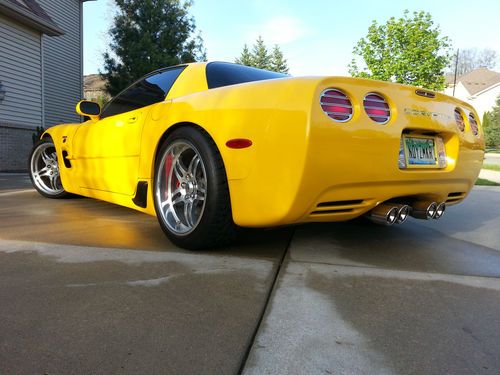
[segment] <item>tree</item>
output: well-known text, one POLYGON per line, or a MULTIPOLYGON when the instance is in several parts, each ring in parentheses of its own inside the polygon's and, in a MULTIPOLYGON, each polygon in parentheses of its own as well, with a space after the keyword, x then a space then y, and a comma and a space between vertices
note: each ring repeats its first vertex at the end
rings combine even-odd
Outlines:
POLYGON ((236 63, 261 69, 265 69, 277 72, 288 74, 289 69, 287 65, 287 61, 284 56, 279 46, 276 44, 270 54, 261 36, 259 36, 252 48, 251 52, 246 44, 245 44, 240 57, 235 59, 236 63))
POLYGON ((483 117, 483 128, 485 136, 485 142, 488 147, 500 147, 500 96, 496 99, 496 104, 493 108, 491 112, 486 112, 483 117))
MULTIPOLYGON (((476 47, 471 49, 465 49, 459 51, 459 56, 457 70, 457 75, 460 76, 468 73, 478 68, 483 67, 491 69, 495 68, 497 61, 497 55, 496 51, 489 49, 478 50, 476 47)), ((454 73, 455 71, 456 52, 455 53, 449 68, 450 73, 454 73)))
POLYGON ((288 74, 289 70, 289 69, 287 65, 287 60, 285 59, 283 54, 278 45, 275 45, 274 47, 271 55, 270 70, 277 72, 282 73, 288 74))
POLYGON ((99 94, 93 101, 97 102, 100 106, 102 108, 104 108, 106 104, 110 101, 111 97, 110 99, 109 95, 103 94, 99 94))
POLYGON ((260 69, 271 69, 271 57, 269 54, 267 49, 261 36, 259 36, 256 42, 253 47, 253 66, 260 69))
POLYGON ((353 54, 364 60, 367 69, 361 70, 355 57, 349 65, 349 71, 352 76, 368 78, 414 85, 438 91, 444 89, 444 70, 450 63, 450 40, 446 37, 441 37, 439 28, 435 26, 430 14, 425 12, 414 12, 412 18, 406 9, 403 17, 398 19, 390 18, 385 25, 378 25, 376 21, 372 23, 365 38, 360 39, 353 50, 353 54))
POLYGON ((236 58, 235 61, 238 64, 249 66, 253 66, 253 57, 249 50, 247 45, 245 44, 242 52, 240 58, 236 58))
POLYGON ((107 82, 106 89, 109 94, 114 96, 131 83, 151 71, 162 67, 196 61, 206 60, 206 55, 200 35, 194 35, 196 29, 194 20, 188 13, 189 8, 193 3, 189 0, 115 0, 117 11, 113 25, 109 32, 111 39, 111 51, 107 51, 104 55, 104 73, 100 73, 107 82))

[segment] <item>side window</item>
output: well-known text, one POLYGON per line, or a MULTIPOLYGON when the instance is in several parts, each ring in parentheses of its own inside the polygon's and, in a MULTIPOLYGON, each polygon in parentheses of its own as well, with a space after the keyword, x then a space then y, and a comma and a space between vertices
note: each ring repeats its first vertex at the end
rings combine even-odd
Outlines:
POLYGON ((133 84, 119 94, 108 103, 102 112, 101 118, 107 117, 134 110, 140 108, 163 101, 175 81, 185 67, 178 67, 166 70, 147 76, 133 84))

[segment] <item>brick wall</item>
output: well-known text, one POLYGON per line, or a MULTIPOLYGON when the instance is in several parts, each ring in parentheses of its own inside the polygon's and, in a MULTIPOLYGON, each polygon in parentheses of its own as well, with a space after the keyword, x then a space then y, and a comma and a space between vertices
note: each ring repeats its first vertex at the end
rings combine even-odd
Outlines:
POLYGON ((32 135, 35 131, 33 129, 17 128, 14 126, 0 124, 0 172, 11 171, 26 171, 28 167, 28 157, 33 145, 32 139, 32 135))

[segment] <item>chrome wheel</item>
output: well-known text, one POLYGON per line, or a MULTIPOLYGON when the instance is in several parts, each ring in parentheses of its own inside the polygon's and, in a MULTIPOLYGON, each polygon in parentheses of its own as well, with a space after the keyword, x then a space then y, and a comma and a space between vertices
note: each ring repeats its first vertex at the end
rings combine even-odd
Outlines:
POLYGON ((158 214, 169 230, 177 235, 186 235, 190 233, 197 227, 204 212, 207 193, 207 176, 204 164, 199 152, 193 144, 183 140, 176 140, 168 146, 162 156, 156 176, 155 187, 155 199, 159 210, 158 214))
POLYGON ((49 196, 55 196, 64 193, 64 189, 61 182, 57 157, 56 150, 53 143, 49 142, 42 142, 34 150, 31 157, 30 166, 30 171, 33 182, 38 190, 49 196))

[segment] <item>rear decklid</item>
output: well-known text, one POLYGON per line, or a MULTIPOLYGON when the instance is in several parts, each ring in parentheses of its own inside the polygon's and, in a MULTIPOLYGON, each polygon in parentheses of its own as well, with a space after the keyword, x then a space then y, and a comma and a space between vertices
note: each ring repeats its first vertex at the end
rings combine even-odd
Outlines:
POLYGON ((469 104, 446 95, 410 86, 371 80, 340 77, 325 78, 319 83, 312 111, 312 128, 318 133, 335 129, 336 137, 347 134, 350 138, 350 147, 356 147, 356 139, 363 149, 359 151, 384 153, 394 151, 395 164, 400 169, 415 169, 420 168, 437 169, 450 171, 459 161, 459 149, 484 151, 484 137, 477 113, 469 104), (362 138, 370 142, 362 142, 362 138))

